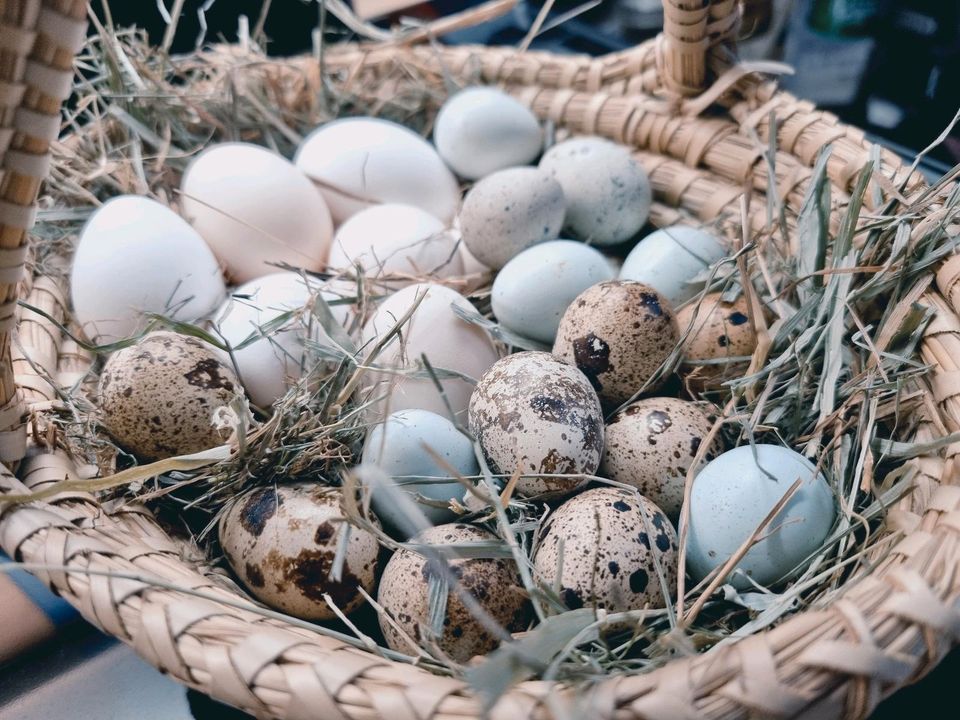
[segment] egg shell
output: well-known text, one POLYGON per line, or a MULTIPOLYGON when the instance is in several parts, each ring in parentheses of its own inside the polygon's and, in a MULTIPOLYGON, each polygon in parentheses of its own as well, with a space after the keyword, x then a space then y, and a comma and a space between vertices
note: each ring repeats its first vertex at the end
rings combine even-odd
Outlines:
MULTIPOLYGON (((317 294, 330 303, 341 298, 335 292, 321 289, 322 283, 307 280, 302 274, 291 272, 280 272, 254 279, 235 289, 216 315, 215 326, 225 342, 234 347, 241 345, 255 334, 262 335, 264 327, 291 311, 297 313, 281 327, 268 329, 267 335, 232 352, 243 385, 252 401, 261 408, 266 408, 285 394, 290 386, 302 377, 304 369, 310 370, 317 362, 305 345, 308 339, 318 342, 332 344, 317 320, 305 308, 317 294)), ((330 308, 334 319, 342 325, 349 321, 350 314, 349 306, 333 304, 330 308)), ((224 361, 230 363, 229 356, 224 361)))
POLYGON ((214 422, 214 412, 230 404, 242 390, 232 370, 218 359, 213 348, 197 339, 165 331, 149 333, 135 344, 114 352, 106 362, 99 381, 99 404, 103 422, 116 442, 142 460, 149 461, 196 452, 220 445, 228 440, 230 432, 218 429, 214 422))
POLYGON ((440 155, 460 177, 471 180, 479 179, 504 168, 526 165, 532 162, 540 155, 543 145, 543 134, 538 120, 531 110, 510 96, 493 88, 472 86, 453 95, 444 103, 437 115, 434 132, 434 141, 440 155))
MULTIPOLYGON (((409 644, 395 628, 394 622, 409 636, 423 645, 429 630, 429 594, 430 576, 441 571, 435 565, 437 561, 408 549, 401 549, 392 556, 383 571, 377 597, 378 602, 392 622, 381 614, 380 625, 388 645, 395 650, 409 654, 411 650, 409 644)), ((491 617, 510 633, 525 630, 530 618, 529 602, 512 559, 471 559, 450 559, 449 567, 463 589, 470 593, 491 617)), ((442 635, 435 640, 442 651, 458 662, 465 662, 477 655, 483 655, 496 648, 499 642, 471 613, 457 594, 452 590, 448 595, 442 635)), ((496 537, 485 530, 465 524, 447 524, 428 529, 417 536, 412 542, 428 545, 443 545, 489 541, 496 537)))
POLYGON ((760 585, 768 586, 780 580, 820 547, 835 522, 836 504, 830 487, 811 462, 795 451, 780 446, 759 444, 753 447, 744 446, 725 452, 703 468, 694 480, 690 502, 689 531, 687 538, 687 568, 696 582, 724 563, 750 536, 796 480, 801 479, 802 485, 761 535, 763 539, 749 550, 727 581, 739 590, 753 587, 747 576, 760 585))
POLYGON ((88 339, 101 344, 112 343, 134 335, 147 324, 143 313, 156 313, 179 321, 192 322, 214 311, 223 300, 225 288, 219 265, 204 241, 190 225, 166 206, 145 197, 128 195, 111 199, 93 213, 81 232, 71 268, 70 285, 74 317, 88 339))
MULTIPOLYGON (((588 377, 603 402, 615 407, 625 402, 639 392, 673 351, 679 339, 679 331, 673 311, 665 299, 649 286, 634 282, 612 281, 598 284, 585 291, 568 307, 561 321, 553 351, 558 358, 575 365, 588 377)), ((646 389, 654 391, 658 382, 646 389)))
POLYGON ((725 382, 742 376, 749 369, 749 361, 734 358, 747 358, 753 355, 757 344, 757 339, 748 302, 742 295, 732 303, 724 302, 720 293, 707 294, 700 303, 688 305, 680 310, 677 319, 683 339, 682 349, 684 357, 682 368, 685 384, 691 392, 701 392, 718 388, 725 382), (723 363, 708 362, 718 360, 723 363))
POLYGON ((565 226, 573 237, 602 246, 613 245, 628 240, 637 234, 647 221, 652 201, 652 191, 646 173, 627 148, 600 138, 590 137, 571 139, 556 145, 545 153, 539 167, 558 180, 563 189, 567 206, 565 226))
POLYGON ((603 449, 603 416, 599 401, 587 378, 575 368, 560 362, 545 352, 521 352, 500 360, 481 378, 469 403, 469 429, 483 449, 486 460, 494 472, 508 476, 518 470, 525 474, 544 474, 544 477, 521 477, 515 491, 524 496, 557 495, 573 491, 588 482, 581 475, 593 475, 599 466, 603 449))
POLYGON ((333 234, 331 215, 323 197, 304 174, 288 160, 263 147, 245 143, 225 143, 212 146, 200 153, 189 165, 181 181, 183 214, 209 245, 233 281, 240 283, 277 271, 274 263, 283 263, 308 270, 322 270, 327 259, 333 234))
MULTIPOLYGON (((615 415, 607 424, 605 431, 605 453, 601 468, 604 476, 617 482, 633 486, 663 510, 672 521, 678 519, 682 505, 687 472, 693 464, 702 443, 710 432, 714 424, 703 410, 695 403, 668 397, 655 397, 637 401, 615 415)), ((719 443, 715 441, 697 468, 701 468, 717 454, 719 443)))
POLYGON ((586 606, 618 612, 665 606, 665 590, 659 579, 657 563, 664 575, 667 596, 675 589, 678 564, 678 542, 676 532, 663 512, 647 498, 625 489, 608 487, 589 490, 568 500, 547 517, 542 529, 534 560, 535 575, 542 584, 559 590, 560 598, 570 610, 586 606))
MULTIPOLYGON (((369 346, 380 336, 389 333, 401 318, 422 298, 411 318, 403 327, 402 337, 395 337, 374 361, 379 367, 412 370, 417 368, 422 355, 426 356, 434 369, 455 371, 473 379, 479 378, 498 358, 497 350, 484 330, 461 319, 452 310, 453 305, 472 311, 470 303, 455 291, 435 284, 419 284, 406 287, 394 293, 384 300, 364 327, 362 335, 363 344, 369 346)), ((387 371, 381 372, 372 371, 365 374, 364 381, 371 397, 389 396, 370 408, 372 423, 395 411, 410 409, 430 410, 447 418, 449 412, 431 377, 410 377, 387 371)), ((473 384, 461 378, 451 377, 439 381, 458 420, 465 418, 473 384)))
POLYGON ((459 206, 460 192, 458 182, 431 144, 409 129, 393 122, 368 117, 342 119, 327 123, 314 130, 302 143, 295 157, 295 164, 315 182, 325 198, 336 223, 340 224, 364 208, 383 203, 401 203, 417 206, 444 222, 450 222, 459 206))
POLYGON ((467 194, 459 217, 463 240, 473 255, 490 268, 499 269, 520 252, 537 243, 556 239, 562 227, 565 213, 564 193, 559 183, 548 174, 536 168, 525 167, 502 170, 488 176, 476 184, 467 194))
MULTIPOLYGON (((431 500, 447 503, 454 499, 461 501, 466 491, 458 481, 436 482, 436 478, 450 478, 453 471, 462 477, 479 475, 479 468, 471 439, 459 431, 450 420, 435 413, 423 410, 405 410, 393 413, 381 424, 375 426, 369 431, 363 452, 363 462, 376 465, 392 478, 398 488, 408 493, 413 500, 417 494, 431 500), (438 461, 428 450, 445 462, 438 461)), ((401 532, 410 527, 410 522, 400 508, 374 491, 372 497, 373 509, 386 526, 401 532)), ((455 513, 449 509, 420 504, 419 508, 431 524, 447 522, 455 518, 455 513)))
POLYGON ((340 270, 351 270, 359 263, 367 277, 400 276, 389 281, 389 287, 400 288, 428 275, 442 278, 463 275, 463 263, 457 250, 457 239, 444 231, 444 225, 437 218, 416 206, 394 203, 366 208, 352 216, 338 229, 330 255, 329 267, 340 270))
POLYGON ((341 579, 337 581, 330 578, 341 534, 346 530, 347 522, 341 510, 341 490, 312 483, 259 487, 238 498, 222 517, 218 526, 220 543, 229 566, 253 596, 273 608, 305 620, 330 620, 338 617, 323 598, 326 593, 343 613, 350 613, 365 601, 358 588, 372 592, 376 581, 380 548, 375 535, 358 527, 350 527, 341 579))
POLYGON ((697 295, 704 288, 704 283, 694 279, 705 273, 707 269, 727 256, 727 247, 721 239, 703 230, 683 225, 676 225, 658 230, 643 238, 631 251, 625 260, 619 274, 620 279, 638 281, 653 287, 676 308, 697 295))
POLYGON ((613 279, 614 273, 604 256, 598 251, 580 242, 557 240, 536 245, 522 252, 507 263, 494 280, 491 296, 493 311, 502 326, 525 337, 549 344, 553 344, 562 315, 577 296, 586 289, 600 282, 613 279))

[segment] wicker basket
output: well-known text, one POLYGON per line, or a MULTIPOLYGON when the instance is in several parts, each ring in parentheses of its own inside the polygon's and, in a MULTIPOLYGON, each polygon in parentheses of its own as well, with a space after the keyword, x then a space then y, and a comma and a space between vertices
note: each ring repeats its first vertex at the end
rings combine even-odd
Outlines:
MULTIPOLYGON (((857 174, 871 158, 878 171, 867 203, 898 201, 914 210, 913 232, 943 221, 942 204, 895 156, 868 143, 861 132, 778 90, 753 69, 735 65, 734 42, 740 18, 736 0, 665 0, 665 31, 659 38, 630 51, 596 59, 487 48, 446 48, 408 43, 328 48, 324 61, 329 72, 349 73, 354 82, 374 82, 401 64, 442 85, 449 76, 501 83, 543 117, 579 132, 600 134, 634 146, 651 177, 657 199, 653 220, 661 225, 680 218, 723 219, 731 233, 739 234, 744 209, 754 231, 766 227, 764 207, 741 208, 749 188, 757 198, 774 186, 786 208, 799 209, 819 149, 833 143, 827 174, 835 187, 833 223, 857 174), (758 147, 776 133, 776 163, 767 163, 758 147)), ((414 665, 396 663, 286 621, 252 612, 250 602, 198 568, 187 548, 165 534, 145 510, 110 511, 87 493, 71 492, 28 504, 0 505, 0 544, 97 626, 132 646, 146 660, 186 685, 262 717, 450 720, 480 715, 480 703, 463 680, 436 676, 414 665)), ((910 461, 917 471, 914 491, 889 513, 885 530, 894 549, 825 607, 799 613, 773 629, 670 664, 649 674, 612 677, 583 693, 541 682, 523 682, 503 697, 489 715, 494 718, 553 717, 563 709, 593 718, 865 717, 883 697, 924 675, 960 638, 960 487, 953 446, 910 461)), ((0 457, 7 466, 0 475, 0 492, 21 494, 78 474, 43 414, 56 404, 58 387, 71 385, 91 360, 57 328, 68 318, 64 289, 48 277, 21 278, 39 185, 48 171, 52 143, 61 127, 59 107, 71 91, 72 59, 84 43, 86 0, 21 0, 2 3, 0 34, 2 181, 0 185, 0 348, 0 457), (46 314, 17 311, 18 294, 46 314)), ((922 341, 921 360, 933 366, 917 436, 927 442, 960 430, 960 259, 945 263, 931 288, 915 299, 938 313, 922 341)), ((320 89, 319 67, 312 57, 275 67, 265 62, 236 64, 248 84, 283 73, 279 103, 311 103, 320 89)), ((69 163, 69 144, 53 155, 69 163)))

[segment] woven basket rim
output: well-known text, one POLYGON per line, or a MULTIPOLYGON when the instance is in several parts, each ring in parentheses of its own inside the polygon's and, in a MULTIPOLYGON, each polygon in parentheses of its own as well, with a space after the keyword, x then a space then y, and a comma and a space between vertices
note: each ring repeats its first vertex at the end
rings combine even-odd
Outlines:
MULTIPOLYGON (((0 545, 76 606, 89 621, 128 643, 149 662, 188 685, 257 715, 285 717, 475 717, 481 707, 464 682, 364 652, 295 624, 244 610, 246 603, 184 561, 179 548, 144 510, 126 508, 114 514, 85 493, 66 493, 31 505, 0 506, 0 545), (151 585, 144 577, 161 578, 167 586, 151 585)), ((902 536, 873 573, 848 586, 829 606, 796 614, 777 627, 640 675, 611 677, 580 696, 536 680, 518 684, 491 710, 492 718, 546 717, 582 701, 597 718, 770 716, 865 717, 880 699, 933 667, 960 635, 957 533, 960 528, 960 489, 951 458, 921 458, 930 488, 890 515, 890 528, 902 536)), ((695 104, 708 78, 730 71, 729 40, 737 25, 738 5, 734 0, 701 3, 700 40, 690 40, 690 2, 667 0, 667 35, 632 51, 596 60, 533 54, 519 60, 515 49, 455 48, 444 51, 447 68, 480 63, 483 80, 513 82, 512 92, 543 116, 564 119, 579 128, 645 147, 640 159, 665 183, 664 195, 689 210, 691 185, 713 181, 714 196, 695 210, 708 216, 737 201, 730 188, 751 173, 741 158, 729 168, 708 152, 723 144, 745 148, 725 124, 685 120, 683 100, 670 106, 677 116, 660 116, 642 94, 652 82, 695 104), (670 144, 690 126, 689 154, 680 161, 670 144)), ((736 76, 730 83, 745 83, 752 107, 729 108, 736 124, 769 131, 764 110, 786 114, 779 126, 799 169, 811 166, 810 145, 827 136, 837 143, 840 155, 829 176, 844 191, 871 150, 861 134, 755 77, 736 76)), ((926 411, 935 435, 960 429, 960 408, 950 382, 960 370, 960 321, 956 312, 960 266, 949 260, 939 272, 938 286, 917 299, 939 313, 924 338, 923 356, 937 366, 926 411)), ((48 0, 31 20, 39 39, 23 53, 68 77, 86 4, 75 0, 48 0)), ((35 445, 17 471, 0 475, 0 493, 28 492, 77 473, 70 456, 35 445)), ((43 367, 67 371, 82 353, 36 318, 19 317, 21 338, 43 367)), ((8 187, 18 172, 34 184, 3 195, 6 203, 29 208, 46 168, 27 166, 15 152, 46 156, 49 138, 34 138, 27 135, 3 157, 8 187)), ((66 309, 65 290, 49 277, 37 277, 24 284, 30 303, 55 317, 66 309)), ((15 360, 19 391, 41 413, 50 383, 15 360)), ((47 117, 58 117, 59 102, 48 78, 23 80, 47 117)), ((894 155, 882 155, 890 186, 919 194, 925 186, 911 178, 894 155)), ((342 62, 347 66, 396 49, 342 47, 342 62)), ((2 235, 28 223, 14 212, 4 212, 2 235)), ((803 176, 780 183, 783 196, 802 194, 803 176)), ((296 70, 307 75, 316 69, 309 57, 296 70)), ((423 61, 416 47, 403 50, 423 61)))

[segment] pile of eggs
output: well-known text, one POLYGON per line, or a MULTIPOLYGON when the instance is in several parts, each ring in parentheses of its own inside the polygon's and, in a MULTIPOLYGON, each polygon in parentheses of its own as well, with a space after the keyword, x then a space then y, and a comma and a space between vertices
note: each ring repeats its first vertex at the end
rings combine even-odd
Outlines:
POLYGON ((373 525, 351 526, 341 506, 341 490, 320 479, 259 487, 232 499, 220 517, 219 540, 226 562, 253 597, 297 617, 328 621, 376 597, 383 636, 393 649, 409 653, 417 643, 462 662, 493 649, 501 639, 475 617, 463 590, 508 632, 524 631, 532 622, 531 601, 514 558, 456 551, 493 542, 490 503, 515 499, 544 511, 538 528, 525 539, 527 571, 560 608, 594 607, 618 613, 669 604, 679 572, 703 582, 738 551, 797 479, 801 485, 725 580, 741 590, 779 582, 800 570, 834 525, 835 501, 827 481, 806 458, 787 448, 767 444, 724 448, 703 393, 723 393, 726 381, 743 375, 756 348, 756 306, 729 284, 724 294, 704 290, 731 252, 723 239, 701 229, 676 225, 637 238, 646 225, 653 197, 648 176, 627 148, 601 138, 572 137, 544 150, 544 131, 531 111, 497 89, 469 88, 451 96, 436 118, 432 144, 400 125, 374 118, 345 118, 324 124, 306 137, 292 162, 262 147, 241 143, 213 145, 194 158, 181 178, 178 211, 136 195, 114 198, 95 211, 79 237, 71 278, 74 317, 92 342, 114 347, 100 374, 100 418, 118 445, 142 462, 191 453, 231 441, 240 414, 253 423, 296 384, 329 374, 350 343, 360 363, 377 346, 357 391, 368 430, 359 464, 386 480, 365 484, 373 525), (462 293, 484 288, 492 277, 489 300, 496 323, 528 349, 506 348, 469 317, 478 311, 462 293), (202 327, 222 341, 218 346, 164 329, 128 342, 158 316, 202 327), (460 587, 450 591, 441 630, 430 621, 429 589, 438 577, 460 587), (671 373, 679 367, 687 400, 669 395, 671 373), (381 532, 408 544, 386 559, 381 532), (678 565, 678 529, 687 536, 687 565, 678 565), (357 304, 358 285, 374 288, 363 308, 357 304))

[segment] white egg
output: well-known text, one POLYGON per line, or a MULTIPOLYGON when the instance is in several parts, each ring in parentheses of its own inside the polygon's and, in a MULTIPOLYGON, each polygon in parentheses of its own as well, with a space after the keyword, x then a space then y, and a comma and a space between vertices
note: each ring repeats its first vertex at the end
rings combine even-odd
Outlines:
MULTIPOLYGON (((437 478, 451 478, 451 471, 463 477, 479 475, 479 469, 472 441, 458 430, 450 420, 435 413, 423 410, 405 410, 391 414, 384 423, 374 426, 368 434, 363 453, 363 462, 375 464, 394 480, 397 487, 414 498, 418 495, 429 500, 447 503, 452 500, 462 501, 466 489, 457 481, 438 482, 437 478), (427 451, 428 447, 443 463, 427 451)), ((379 518, 388 526, 407 534, 413 529, 403 511, 386 496, 373 492, 372 505, 379 518)), ((432 524, 439 524, 453 520, 456 516, 452 510, 420 503, 418 507, 432 524)))
POLYGON ((368 206, 391 202, 415 205, 445 222, 453 218, 460 201, 459 186, 456 179, 430 144, 414 132, 398 124, 374 118, 361 117, 341 119, 325 124, 311 133, 299 148, 295 158, 296 165, 316 183, 326 199, 336 223, 340 223, 368 206))
POLYGON ((566 228, 575 238, 603 246, 616 244, 632 238, 645 225, 652 202, 652 192, 649 180, 644 170, 626 147, 598 137, 573 138, 556 145, 546 152, 540 162, 540 168, 552 174, 561 184, 567 201, 566 228))
POLYGON ((704 282, 696 280, 705 270, 727 256, 727 249, 721 239, 705 231, 689 226, 675 225, 654 232, 642 239, 627 256, 620 271, 619 279, 639 281, 652 287, 662 294, 675 308, 698 294, 704 288, 704 282))
POLYGON ((690 503, 687 548, 687 568, 697 582, 722 564, 744 543, 797 479, 804 482, 762 534, 762 539, 747 552, 728 581, 740 590, 752 587, 747 577, 762 585, 773 584, 802 563, 822 544, 834 523, 836 508, 833 494, 827 482, 810 461, 790 449, 774 445, 755 445, 756 459, 750 446, 743 446, 722 454, 705 466, 694 479, 690 503))
MULTIPOLYGON (((310 339, 321 343, 327 338, 317 319, 302 311, 316 293, 329 303, 342 298, 336 292, 320 289, 321 283, 308 283, 299 273, 281 272, 255 279, 235 289, 222 307, 215 322, 217 329, 227 343, 234 348, 253 336, 263 334, 262 327, 291 311, 296 313, 280 328, 268 330, 267 335, 233 351, 241 382, 254 403, 264 409, 286 393, 291 384, 297 381, 318 359, 309 352, 305 342, 310 339)), ((342 325, 348 322, 351 315, 349 305, 330 305, 333 318, 342 325)))
POLYGON ((189 224, 167 207, 153 200, 138 196, 120 196, 109 201, 93 213, 81 232, 72 266, 70 283, 74 316, 88 338, 95 342, 107 344, 133 335, 145 326, 144 313, 156 313, 182 321, 194 321, 212 312, 222 301, 225 291, 222 274, 215 258, 203 240, 189 224))
POLYGON ((434 131, 434 141, 441 156, 460 177, 475 180, 501 169, 528 164, 534 161, 542 152, 543 138, 541 126, 532 111, 512 97, 496 89, 485 87, 473 87, 460 91, 449 98, 438 113, 434 131))
POLYGON ((606 259, 599 251, 580 242, 557 240, 536 245, 515 256, 498 274, 492 288, 492 303, 494 314, 503 326, 525 337, 549 344, 553 343, 563 314, 569 305, 581 292, 598 283, 613 279, 614 273, 606 259))
POLYGON ((322 196, 305 176, 289 161, 265 148, 245 143, 227 143, 210 147, 191 162, 181 182, 183 214, 206 241, 234 282, 244 282, 276 271, 275 263, 284 263, 309 270, 322 270, 328 256, 333 230, 330 213, 322 196))
POLYGON ((516 167, 495 172, 474 185, 465 198, 459 218, 463 241, 475 257, 491 268, 501 268, 513 257, 536 243, 557 239, 563 224, 565 212, 564 192, 559 183, 546 172, 532 167, 516 167))
POLYGON ((444 225, 437 218, 416 206, 393 203, 366 208, 351 217, 337 230, 328 265, 333 269, 348 270, 359 264, 367 277, 400 276, 390 281, 390 287, 401 287, 426 276, 443 278, 463 275, 463 263, 457 248, 457 238, 445 231, 444 225))
MULTIPOLYGON (((449 417, 447 407, 427 371, 421 367, 420 356, 425 355, 435 370, 447 370, 462 374, 475 381, 498 359, 497 350, 484 330, 461 319, 452 309, 453 304, 472 311, 471 304, 454 290, 434 284, 417 284, 399 290, 382 302, 363 329, 363 345, 370 348, 377 338, 387 334, 419 300, 419 304, 403 330, 402 337, 394 337, 373 362, 385 371, 367 373, 366 382, 372 397, 379 399, 372 412, 382 417, 390 412, 406 409, 424 409, 449 417), (419 377, 410 376, 410 371, 418 371, 419 377)), ((439 380, 447 399, 458 420, 464 420, 474 383, 460 377, 449 377, 439 380)))

